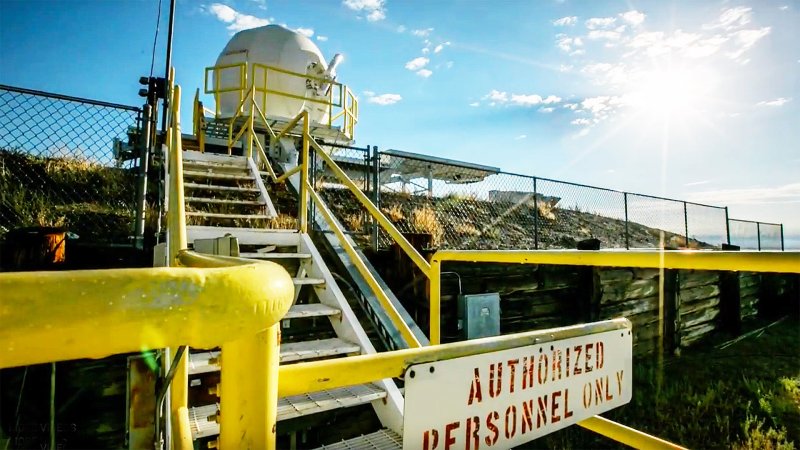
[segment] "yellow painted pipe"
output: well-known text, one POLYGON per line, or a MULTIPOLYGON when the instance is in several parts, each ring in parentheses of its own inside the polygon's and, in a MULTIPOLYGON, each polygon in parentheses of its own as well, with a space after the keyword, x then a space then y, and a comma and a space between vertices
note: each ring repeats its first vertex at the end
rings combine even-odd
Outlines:
POLYGON ((291 306, 294 292, 291 276, 280 266, 272 262, 219 269, 161 268, 50 272, 0 273, 0 291, 3 297, 0 307, 0 368, 82 358, 99 358, 114 354, 185 345, 207 348, 262 331, 282 318, 291 306))
POLYGON ((258 335, 246 336, 236 341, 222 344, 221 369, 220 424, 219 445, 221 449, 275 449, 275 444, 278 394, 278 369, 280 349, 278 339, 279 325, 274 325, 258 335))
POLYGON ((445 250, 434 254, 433 259, 442 262, 451 261, 570 265, 620 267, 657 268, 695 270, 744 271, 761 272, 800 273, 800 251, 697 251, 691 250, 669 251, 650 250, 644 251, 625 251, 613 250, 591 251, 570 250, 548 251, 501 251, 445 250))
POLYGON ((186 406, 182 406, 174 410, 172 418, 173 422, 176 426, 172 435, 173 448, 177 450, 190 450, 194 449, 189 418, 188 409, 186 406))
POLYGON ((687 450, 683 447, 669 442, 604 418, 600 416, 594 416, 578 423, 582 427, 634 448, 641 449, 664 450, 687 450))
POLYGON ((631 329, 631 322, 623 318, 546 330, 540 330, 452 343, 364 355, 294 364, 280 366, 279 386, 278 390, 281 397, 301 394, 372 382, 381 379, 402 377, 410 365, 446 360, 466 356, 496 352, 509 349, 620 329, 631 329))
POLYGON ((307 182, 303 185, 325 220, 336 235, 346 252, 350 257, 353 264, 362 275, 372 291, 380 301, 381 305, 404 339, 409 348, 421 347, 420 343, 409 327, 378 283, 374 276, 367 268, 365 264, 347 239, 343 231, 331 212, 316 191, 307 182))

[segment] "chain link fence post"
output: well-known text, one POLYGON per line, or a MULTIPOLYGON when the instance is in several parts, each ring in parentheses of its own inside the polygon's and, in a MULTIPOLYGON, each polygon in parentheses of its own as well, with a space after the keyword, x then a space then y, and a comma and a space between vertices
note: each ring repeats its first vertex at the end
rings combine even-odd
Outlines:
POLYGON ((688 218, 687 203, 685 200, 683 203, 684 216, 685 238, 685 247, 688 248, 689 246, 689 233, 688 218))
POLYGON ((624 207, 625 233, 625 241, 626 249, 630 249, 629 221, 628 214, 628 193, 624 191, 623 195, 624 207))
POLYGON ((537 200, 538 195, 537 188, 537 178, 533 177, 534 206, 534 249, 539 250, 539 214, 537 200))
POLYGON ((730 221, 729 213, 728 206, 724 207, 725 213, 725 217, 727 244, 730 245, 731 243, 730 221))

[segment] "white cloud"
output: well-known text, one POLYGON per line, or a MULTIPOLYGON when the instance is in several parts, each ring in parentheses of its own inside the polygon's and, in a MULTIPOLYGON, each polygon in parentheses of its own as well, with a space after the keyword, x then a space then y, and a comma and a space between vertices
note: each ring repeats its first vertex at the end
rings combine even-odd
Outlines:
POLYGON ((541 103, 547 104, 551 104, 560 102, 562 100, 561 98, 554 95, 549 95, 549 96, 543 99, 541 103))
POLYGON ((578 19, 577 16, 566 16, 568 17, 563 17, 552 22, 554 26, 571 26, 576 24, 578 19))
POLYGON ((583 40, 579 37, 570 37, 562 34, 558 34, 556 44, 558 48, 565 52, 570 52, 579 47, 583 47, 583 40))
POLYGON ((404 25, 399 25, 396 29, 397 32, 400 33, 404 33, 407 29, 404 25))
POLYGON ((250 15, 240 13, 225 4, 215 3, 209 6, 209 11, 219 20, 225 23, 229 24, 226 28, 233 33, 244 30, 269 25, 270 19, 261 18, 250 15))
POLYGON ((574 103, 567 103, 563 105, 564 108, 572 110, 576 110, 578 106, 578 104, 574 103))
POLYGON ((554 110, 554 108, 550 107, 546 107, 544 108, 540 108, 539 111, 541 113, 552 113, 554 110))
POLYGON ((570 72, 575 67, 572 65, 567 65, 561 64, 559 68, 559 71, 562 72, 570 72))
POLYGON ((430 51, 430 49, 426 47, 422 49, 421 48, 421 52, 424 54, 428 54, 430 51))
POLYGON ((405 68, 412 71, 416 71, 423 68, 428 64, 430 60, 425 57, 418 57, 413 59, 405 64, 405 68))
POLYGON ((310 38, 315 34, 314 30, 309 28, 304 28, 300 27, 300 28, 295 29, 296 32, 310 38))
POLYGON ((591 120, 584 118, 579 118, 572 121, 571 120, 571 124, 576 125, 583 126, 587 126, 592 124, 593 123, 591 120))
POLYGON ((349 9, 358 12, 363 12, 367 14, 367 20, 373 22, 385 19, 385 0, 343 0, 342 4, 349 9))
POLYGON ((512 94, 510 99, 511 103, 522 106, 532 106, 541 103, 543 101, 541 96, 534 94, 528 94, 530 95, 522 94, 512 94))
POLYGON ((614 30, 591 30, 586 37, 593 40, 602 39, 606 39, 615 41, 620 39, 621 35, 621 32, 614 30))
POLYGON ((756 104, 758 106, 779 107, 791 101, 791 98, 787 98, 781 97, 776 99, 767 101, 761 101, 756 104))
POLYGON ((267 8, 266 4, 266 0, 250 0, 254 3, 256 3, 256 4, 259 9, 266 10, 267 8))
POLYGON ((747 52, 751 48, 761 39, 770 33, 772 27, 765 27, 758 29, 752 29, 742 30, 732 33, 731 37, 735 42, 738 47, 732 51, 727 53, 730 58, 735 60, 739 60, 743 54, 747 52))
POLYGON ((637 26, 644 22, 646 15, 640 11, 634 10, 619 14, 622 20, 633 26, 637 26))
POLYGON ((442 44, 438 44, 434 49, 434 53, 438 53, 442 51, 444 47, 444 45, 442 44))
POLYGON ((614 25, 616 21, 616 19, 612 17, 607 17, 603 18, 591 18, 586 21, 585 25, 588 29, 592 30, 600 28, 608 28, 614 25))
POLYGON ((527 135, 523 134, 521 135, 520 135, 514 138, 514 140, 521 140, 527 138, 527 135))
POLYGON ((434 29, 435 28, 428 28, 424 29, 415 29, 411 31, 411 34, 418 37, 428 37, 434 29))
POLYGON ((492 89, 487 95, 482 98, 487 99, 494 102, 504 102, 508 101, 508 93, 492 89))
POLYGON ((416 74, 424 78, 427 78, 431 76, 433 72, 427 69, 422 69, 418 71, 417 70, 416 74))
POLYGON ((480 106, 480 102, 473 102, 468 105, 471 107, 476 107, 480 106))
POLYGON ((451 69, 453 67, 454 63, 453 61, 447 61, 445 64, 446 69, 451 69))
POLYGON ((364 93, 367 97, 367 102, 383 106, 391 105, 396 103, 402 100, 402 97, 398 94, 392 94, 390 93, 378 95, 371 91, 364 91, 364 93))
POLYGON ((686 183, 683 185, 688 187, 692 186, 695 186, 707 184, 711 182, 711 180, 701 180, 699 181, 698 181, 686 183))
POLYGON ((721 29, 730 30, 741 27, 751 22, 752 9, 748 7, 740 7, 742 6, 723 10, 721 14, 717 20, 709 24, 704 24, 702 28, 708 30, 721 29))
POLYGON ((326 36, 321 35, 317 35, 316 38, 319 41, 323 42, 328 41, 328 37, 326 36))
POLYGON ((789 6, 787 5, 783 5, 779 7, 779 10, 784 11, 788 10, 789 8, 789 6))

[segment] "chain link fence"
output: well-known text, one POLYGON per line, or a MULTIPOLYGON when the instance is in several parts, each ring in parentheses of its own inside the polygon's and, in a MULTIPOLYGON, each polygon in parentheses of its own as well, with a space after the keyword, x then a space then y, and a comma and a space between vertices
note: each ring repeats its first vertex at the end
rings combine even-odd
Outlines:
POLYGON ((730 219, 729 221, 731 244, 739 246, 742 250, 784 250, 783 229, 782 224, 767 223, 737 219, 730 219))
MULTIPOLYGON (((390 150, 370 153, 370 148, 337 147, 331 149, 331 155, 402 233, 420 235, 414 241, 430 248, 455 249, 574 249, 581 240, 598 239, 602 248, 675 248, 720 249, 723 243, 728 243, 727 208, 632 193, 542 178, 503 172, 497 168, 390 150)), ((346 229, 362 243, 384 248, 392 244, 391 238, 374 224, 355 198, 317 161, 314 173, 315 184, 346 229)), ((781 246, 780 229, 761 225, 762 249, 781 246)), ((757 245, 759 233, 757 229, 753 239, 757 245)), ((733 242, 736 233, 734 226, 731 232, 733 242)))
POLYGON ((62 227, 87 239, 110 242, 127 242, 133 224, 135 197, 135 162, 122 162, 114 148, 122 149, 129 140, 129 133, 138 133, 141 112, 138 108, 0 85, 0 235, 15 228, 31 226, 62 227))

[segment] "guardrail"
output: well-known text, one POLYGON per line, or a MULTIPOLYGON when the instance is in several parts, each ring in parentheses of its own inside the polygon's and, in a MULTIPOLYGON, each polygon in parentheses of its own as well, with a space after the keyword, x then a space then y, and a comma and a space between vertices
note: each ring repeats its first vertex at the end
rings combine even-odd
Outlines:
POLYGON ((221 94, 238 94, 238 106, 231 119, 232 123, 249 109, 251 117, 253 112, 246 102, 256 103, 263 112, 267 110, 269 96, 274 96, 299 100, 319 105, 327 109, 327 120, 325 124, 328 128, 333 128, 335 123, 341 119, 341 132, 350 139, 355 139, 355 127, 358 121, 358 100, 353 93, 346 85, 332 80, 261 64, 244 62, 205 68, 204 93, 213 95, 215 102, 215 117, 220 118, 221 94), (270 83, 270 74, 291 77, 302 80, 306 84, 314 82, 327 87, 327 97, 309 97, 275 89, 270 83), (237 81, 234 86, 221 86, 222 73, 233 72, 231 79, 237 81), (209 83, 209 75, 213 75, 213 82, 209 83))

